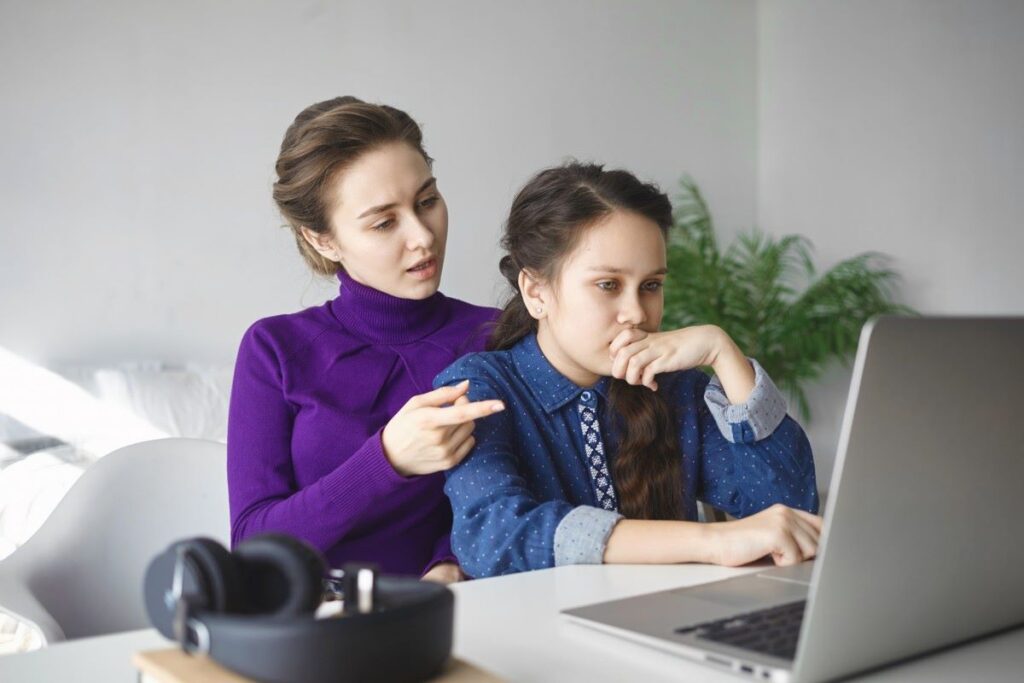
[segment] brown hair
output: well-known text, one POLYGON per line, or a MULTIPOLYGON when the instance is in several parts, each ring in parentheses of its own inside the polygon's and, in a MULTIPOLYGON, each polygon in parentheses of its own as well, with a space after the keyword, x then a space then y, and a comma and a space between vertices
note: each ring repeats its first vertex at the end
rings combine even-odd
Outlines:
MULTIPOLYGON (((507 349, 537 328, 536 320, 530 316, 519 291, 518 276, 524 268, 546 280, 555 281, 564 258, 571 252, 586 228, 618 209, 632 211, 655 221, 666 237, 672 221, 672 208, 667 196, 654 185, 642 182, 626 170, 606 170, 600 165, 573 162, 541 171, 525 185, 514 199, 501 243, 507 254, 500 260, 500 270, 514 291, 498 320, 488 344, 488 350, 507 349)), ((671 409, 659 394, 614 378, 608 396, 615 429, 620 436, 618 449, 610 465, 622 513, 627 517, 645 519, 680 519, 682 504, 682 470, 671 409)))
POLYGON ((301 230, 302 225, 319 234, 329 234, 331 230, 329 218, 332 206, 332 184, 337 175, 366 153, 389 143, 404 142, 420 153, 429 165, 433 162, 423 148, 421 128, 407 113, 393 107, 366 103, 354 97, 344 96, 310 105, 300 113, 286 131, 276 164, 277 179, 273 187, 273 197, 282 215, 292 230, 300 253, 314 272, 330 277, 342 269, 341 265, 322 256, 304 239, 301 230))

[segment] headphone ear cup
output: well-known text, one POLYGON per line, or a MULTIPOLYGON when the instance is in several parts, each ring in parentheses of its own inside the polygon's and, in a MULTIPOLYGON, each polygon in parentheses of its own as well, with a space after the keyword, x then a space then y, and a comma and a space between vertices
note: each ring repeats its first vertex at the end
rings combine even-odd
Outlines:
POLYGON ((211 611, 227 613, 238 612, 242 605, 241 583, 236 561, 225 547, 213 539, 199 537, 188 541, 190 556, 199 572, 198 580, 204 591, 205 599, 199 600, 199 605, 211 611))
POLYGON ((206 538, 195 538, 176 542, 150 561, 144 577, 144 600, 149 621, 166 637, 174 638, 172 625, 176 604, 172 592, 179 551, 184 550, 184 575, 182 579, 182 594, 194 607, 213 612, 229 612, 237 610, 240 603, 240 583, 235 561, 227 550, 214 540, 206 538))
POLYGON ((236 547, 233 554, 241 578, 245 599, 244 612, 266 616, 296 616, 313 612, 321 602, 326 564, 319 552, 307 543, 283 534, 265 534, 248 539, 236 547))

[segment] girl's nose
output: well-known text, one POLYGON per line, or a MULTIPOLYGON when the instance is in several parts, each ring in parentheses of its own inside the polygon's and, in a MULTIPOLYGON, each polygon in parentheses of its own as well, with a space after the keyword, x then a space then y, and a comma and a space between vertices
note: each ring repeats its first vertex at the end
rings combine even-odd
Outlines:
POLYGON ((625 302, 618 315, 617 319, 620 324, 627 325, 631 327, 637 327, 646 321, 646 316, 642 306, 638 300, 633 300, 625 302))

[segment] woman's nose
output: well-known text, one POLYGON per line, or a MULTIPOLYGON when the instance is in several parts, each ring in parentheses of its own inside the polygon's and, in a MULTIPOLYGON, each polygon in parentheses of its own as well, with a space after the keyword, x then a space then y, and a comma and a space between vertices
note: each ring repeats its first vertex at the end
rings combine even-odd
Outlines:
POLYGON ((407 237, 407 249, 414 250, 421 248, 430 249, 433 245, 435 238, 433 231, 417 216, 412 216, 409 220, 408 224, 409 230, 407 237))

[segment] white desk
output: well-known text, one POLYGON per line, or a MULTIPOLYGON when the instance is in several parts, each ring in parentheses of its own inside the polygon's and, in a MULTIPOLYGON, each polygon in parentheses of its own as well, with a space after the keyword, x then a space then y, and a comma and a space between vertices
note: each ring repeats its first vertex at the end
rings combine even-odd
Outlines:
MULTIPOLYGON (((735 683, 741 679, 650 648, 562 621, 557 612, 563 608, 641 593, 726 578, 752 570, 699 565, 674 566, 571 566, 455 585, 456 601, 455 654, 511 681, 595 682, 600 681, 717 681, 735 683)), ((61 643, 37 652, 0 657, 0 680, 5 683, 45 681, 135 683, 135 671, 130 662, 133 652, 168 646, 168 642, 150 629, 61 643)), ((1024 629, 1019 629, 877 672, 858 681, 1019 681, 1024 679, 1024 629)))

